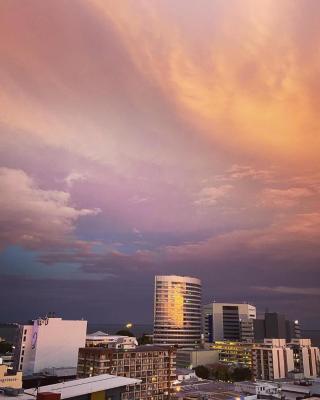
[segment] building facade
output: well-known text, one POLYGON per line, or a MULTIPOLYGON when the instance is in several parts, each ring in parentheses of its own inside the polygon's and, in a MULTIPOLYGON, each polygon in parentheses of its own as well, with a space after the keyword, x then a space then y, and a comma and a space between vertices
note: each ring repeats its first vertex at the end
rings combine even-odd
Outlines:
POLYGON ((22 388, 22 372, 18 372, 14 373, 13 372, 12 370, 9 370, 7 365, 0 364, 0 388, 11 388, 18 389, 22 388))
POLYGON ((138 344, 137 340, 135 337, 115 335, 110 335, 101 331, 97 331, 86 336, 86 347, 104 346, 104 347, 120 349, 131 349, 135 348, 138 344))
POLYGON ((176 362, 177 368, 186 368, 191 369, 196 367, 200 365, 204 365, 213 364, 219 361, 219 353, 213 350, 197 349, 178 349, 176 356, 176 362))
POLYGON ((204 330, 204 338, 205 342, 210 343, 223 340, 230 341, 253 341, 254 333, 252 320, 256 319, 256 307, 252 305, 244 303, 245 304, 225 303, 211 303, 203 307, 202 315, 204 330))
POLYGON ((209 345, 212 350, 218 353, 218 361, 224 363, 228 364, 232 364, 236 366, 251 368, 252 366, 252 352, 253 344, 251 343, 240 342, 224 341, 217 341, 214 343, 209 345))
POLYGON ((174 348, 166 346, 145 345, 147 346, 138 346, 137 348, 128 350, 122 350, 93 347, 88 347, 79 349, 78 369, 78 377, 83 378, 107 373, 109 374, 133 378, 141 380, 141 383, 129 388, 127 392, 122 396, 124 400, 146 399, 149 400, 164 400, 169 399, 173 391, 173 383, 176 378, 176 354, 174 348))
POLYGON ((153 340, 154 344, 162 344, 175 345, 181 347, 199 347, 201 340, 201 281, 197 278, 177 276, 155 276, 155 282, 154 305, 154 329, 153 340))
POLYGON ((318 347, 312 347, 310 339, 293 339, 288 343, 288 347, 293 350, 294 364, 294 372, 303 374, 303 378, 315 378, 320 375, 320 356, 318 347))
POLYGON ((41 372, 48 368, 70 368, 77 369, 78 349, 85 346, 87 321, 62 320, 61 318, 51 317, 38 318, 28 325, 21 325, 19 328, 14 359, 14 369, 17 371, 22 371, 24 375, 30 375, 41 372))
POLYGON ((289 372, 294 370, 294 363, 293 350, 287 347, 285 339, 265 339, 263 344, 253 346, 252 351, 252 370, 254 378, 260 380, 274 380, 286 378, 289 372))
POLYGON ((301 331, 300 326, 298 320, 286 320, 285 315, 275 312, 266 312, 263 316, 255 320, 254 321, 254 337, 255 341, 262 341, 266 338, 276 338, 281 339, 285 338, 289 340, 301 337, 301 331))

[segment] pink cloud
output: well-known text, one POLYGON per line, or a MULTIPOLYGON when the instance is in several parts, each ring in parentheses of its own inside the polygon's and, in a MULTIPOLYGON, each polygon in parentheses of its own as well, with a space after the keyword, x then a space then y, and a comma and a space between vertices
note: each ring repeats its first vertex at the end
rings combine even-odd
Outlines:
POLYGON ((54 190, 44 190, 37 186, 36 182, 22 170, 11 169, 2 167, 0 170, 0 185, 2 194, 0 198, 0 223, 1 227, 0 242, 2 247, 9 244, 21 245, 27 248, 38 249, 55 246, 60 246, 65 247, 67 243, 75 245, 77 242, 73 236, 75 225, 78 219, 82 217, 95 215, 100 211, 97 209, 77 209, 71 205, 70 193, 54 190))

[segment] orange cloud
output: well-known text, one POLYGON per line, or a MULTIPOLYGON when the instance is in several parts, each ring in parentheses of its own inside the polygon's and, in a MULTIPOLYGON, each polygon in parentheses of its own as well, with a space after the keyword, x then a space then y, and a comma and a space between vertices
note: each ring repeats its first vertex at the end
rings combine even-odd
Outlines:
MULTIPOLYGON (((109 3, 102 0, 92 0, 92 4, 109 20, 113 21, 114 26, 135 63, 146 77, 157 84, 168 99, 173 102, 180 116, 219 145, 232 151, 240 151, 260 158, 273 159, 276 163, 302 161, 316 162, 320 148, 319 121, 317 114, 318 91, 317 84, 320 65, 320 58, 314 55, 314 51, 305 48, 304 41, 313 40, 315 33, 306 20, 302 33, 299 17, 309 5, 290 1, 241 1, 205 3, 200 11, 197 3, 175 3, 146 1, 109 3), (186 24, 187 13, 192 13, 193 23, 186 24), (194 30, 197 26, 200 34, 194 30), (296 40, 300 34, 301 41, 296 40)), ((315 6, 316 12, 320 13, 320 7, 315 6)))

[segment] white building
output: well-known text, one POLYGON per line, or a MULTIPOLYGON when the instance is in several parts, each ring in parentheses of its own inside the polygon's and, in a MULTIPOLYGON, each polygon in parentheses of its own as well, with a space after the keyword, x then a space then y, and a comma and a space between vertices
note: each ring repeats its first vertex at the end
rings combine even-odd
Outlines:
POLYGON ((135 337, 116 335, 110 335, 106 333, 101 331, 97 331, 86 336, 86 347, 104 346, 108 348, 123 349, 135 349, 138 344, 137 340, 135 337))
POLYGON ((248 381, 244 381, 242 382, 236 382, 234 383, 234 387, 235 391, 241 393, 246 394, 250 394, 260 396, 264 396, 281 397, 280 392, 278 385, 267 382, 255 381, 257 382, 248 381))
POLYGON ((254 345, 252 349, 252 369, 255 379, 264 380, 275 380, 285 378, 287 377, 289 372, 294 370, 294 365, 293 350, 287 347, 285 339, 265 339, 263 344, 254 345))
POLYGON ((79 348, 85 346, 86 336, 87 321, 62 320, 62 318, 50 317, 38 318, 28 325, 21 325, 19 331, 19 338, 16 346, 15 361, 15 369, 23 372, 24 375, 29 375, 41 372, 49 368, 72 368, 75 370, 77 366, 79 348))
POLYGON ((294 358, 294 372, 303 374, 303 378, 316 378, 320 373, 319 367, 320 359, 319 348, 311 345, 311 339, 293 339, 288 343, 288 347, 293 350, 294 358))
POLYGON ((164 344, 177 345, 180 347, 198 347, 201 341, 201 281, 196 278, 171 275, 173 276, 155 276, 155 283, 154 306, 154 333, 153 340, 154 344, 164 344))
POLYGON ((204 328, 205 342, 210 343, 223 340, 234 341, 253 341, 254 336, 253 325, 253 320, 256 319, 256 307, 246 303, 211 303, 203 307, 202 315, 204 328))

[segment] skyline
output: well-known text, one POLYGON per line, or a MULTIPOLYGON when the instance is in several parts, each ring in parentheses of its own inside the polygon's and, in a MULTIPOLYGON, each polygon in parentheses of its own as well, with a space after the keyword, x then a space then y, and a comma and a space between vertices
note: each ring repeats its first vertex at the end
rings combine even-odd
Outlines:
POLYGON ((94 322, 130 321, 148 323, 152 321, 154 275, 178 274, 198 277, 203 281, 203 303, 212 301, 249 302, 264 310, 283 312, 291 319, 299 319, 305 328, 320 328, 318 305, 320 298, 320 164, 320 123, 318 118, 320 58, 319 35, 320 3, 316 0, 268 0, 194 1, 178 0, 113 2, 104 0, 54 1, 29 0, 27 8, 18 0, 3 0, 0 5, 0 282, 0 314, 4 321, 34 318, 51 310, 65 317, 90 319, 94 322))

